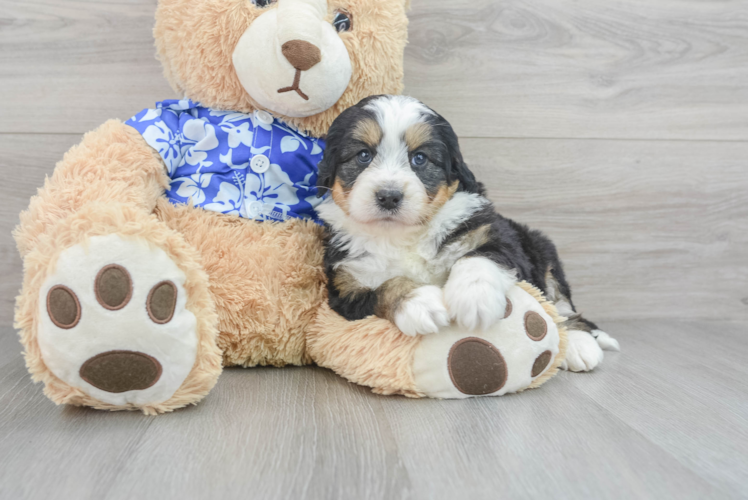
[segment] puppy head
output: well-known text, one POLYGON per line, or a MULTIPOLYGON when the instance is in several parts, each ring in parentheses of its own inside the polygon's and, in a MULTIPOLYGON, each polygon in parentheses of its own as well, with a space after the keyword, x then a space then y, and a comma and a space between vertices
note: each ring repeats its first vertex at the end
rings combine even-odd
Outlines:
POLYGON ((454 131, 445 119, 416 99, 408 97, 383 95, 370 97, 343 112, 333 123, 327 135, 325 156, 319 166, 320 196, 331 190, 333 200, 350 217, 359 223, 413 225, 424 224, 457 191, 478 192, 479 188, 473 175, 464 163, 454 131))

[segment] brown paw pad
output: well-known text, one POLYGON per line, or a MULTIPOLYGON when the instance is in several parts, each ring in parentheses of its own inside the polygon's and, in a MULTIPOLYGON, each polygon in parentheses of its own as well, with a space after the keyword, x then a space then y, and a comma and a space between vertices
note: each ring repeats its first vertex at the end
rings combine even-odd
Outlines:
POLYGON ((79 300, 73 291, 68 287, 61 285, 56 285, 51 288, 47 296, 47 311, 51 320, 58 328, 69 329, 77 325, 81 317, 81 308, 79 300))
POLYGON ((129 302, 132 296, 133 290, 132 280, 129 273, 123 266, 112 264, 102 268, 97 275, 95 281, 95 293, 97 301, 105 308, 109 310, 118 310, 124 308, 129 302))
POLYGON ((525 314, 525 321, 524 319, 526 333, 532 340, 537 341, 543 340, 548 331, 548 327, 546 321, 541 317, 539 313, 532 311, 530 311, 525 314))
POLYGON ((506 300, 506 304, 505 313, 503 319, 504 319, 508 318, 511 314, 513 310, 513 306, 511 301, 507 298, 506 300))
POLYGON ((542 373, 551 361, 552 355, 551 351, 547 350, 538 356, 533 364, 531 374, 532 377, 535 377, 542 373))
POLYGON ((505 361, 498 349, 487 341, 477 338, 465 338, 455 343, 450 350, 448 360, 448 367, 451 379, 454 385, 460 392, 470 395, 484 395, 499 391, 507 381, 507 370, 505 361))
POLYGON ((101 353, 87 360, 81 367, 79 373, 82 379, 100 390, 112 393, 120 393, 135 390, 144 390, 154 385, 162 375, 162 365, 154 358, 141 352, 117 350, 101 353))
POLYGON ((148 294, 146 305, 149 316, 154 323, 163 324, 168 323, 173 317, 176 305, 177 297, 177 289, 175 284, 170 281, 164 281, 155 285, 148 294))

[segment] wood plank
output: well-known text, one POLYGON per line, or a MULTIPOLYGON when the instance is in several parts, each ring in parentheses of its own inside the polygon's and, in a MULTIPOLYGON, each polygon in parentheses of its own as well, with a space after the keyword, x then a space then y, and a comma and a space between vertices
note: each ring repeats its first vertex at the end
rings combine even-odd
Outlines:
POLYGON ((500 213, 545 232, 556 242, 574 293, 575 303, 592 320, 608 318, 646 318, 659 317, 748 319, 748 293, 744 288, 748 275, 748 143, 578 140, 534 140, 462 139, 463 154, 479 180, 485 181, 490 196, 500 213))
MULTIPOLYGON (((410 45, 406 53, 406 91, 427 102, 453 122, 460 135, 474 137, 567 137, 744 140, 748 139, 748 4, 742 0, 695 2, 686 0, 598 2, 594 0, 512 0, 414 0, 411 14, 410 45)), ((86 2, 79 0, 2 0, 0 42, 0 92, 14 97, 5 103, 0 132, 84 133, 110 118, 127 118, 156 101, 174 97, 155 58, 151 31, 156 0, 86 2)))
POLYGON ((348 383, 328 371, 314 368, 227 369, 209 398, 198 407, 156 420, 144 437, 142 446, 134 453, 113 484, 110 498, 119 499, 166 495, 177 498, 238 498, 250 490, 255 498, 305 498, 314 499, 353 498, 358 499, 403 498, 403 492, 409 490, 409 477, 398 456, 398 449, 380 407, 381 399, 362 388, 348 383))
POLYGON ((156 61, 152 35, 153 21, 157 0, 116 0, 94 1, 72 0, 1 0, 0 5, 0 47, 0 90, 14 99, 8 99, 0 124, 0 133, 85 133, 111 118, 127 119, 146 107, 152 107, 156 101, 173 98, 174 94, 162 74, 160 63, 156 61))
POLYGON ((650 322, 635 322, 618 326, 625 331, 623 349, 620 356, 610 356, 610 363, 597 375, 576 377, 567 373, 564 378, 612 414, 673 456, 694 473, 723 488, 736 498, 744 496, 748 477, 748 385, 745 381, 745 369, 732 370, 731 366, 744 363, 742 354, 748 346, 748 324, 733 325, 721 323, 710 326, 700 323, 654 321, 650 322), (717 356, 710 353, 715 347, 721 351, 717 356))
POLYGON ((406 91, 432 106, 454 123, 459 134, 472 137, 539 137, 748 140, 748 5, 745 1, 633 0, 600 2, 596 0, 414 0, 406 62, 406 91))
MULTIPOLYGON (((512 396, 458 401, 422 400, 377 396, 320 368, 227 369, 210 395, 197 406, 156 417, 53 406, 42 394, 40 386, 32 385, 19 357, 0 369, 0 457, 0 496, 4 498, 97 497, 109 498, 156 497, 189 498, 255 496, 259 498, 413 498, 719 498, 742 496, 748 468, 747 397, 745 381, 735 384, 734 373, 712 365, 720 357, 735 367, 742 361, 748 323, 619 321, 611 323, 623 345, 622 353, 608 353, 601 369, 590 374, 563 373, 540 389, 512 396), (716 343, 738 343, 700 361, 698 353, 708 353, 716 343)), ((0 329, 0 340, 13 334, 0 329)))
POLYGON ((417 497, 427 498, 703 498, 718 496, 719 489, 707 483, 618 419, 574 388, 568 380, 554 381, 540 389, 506 397, 455 401, 422 400, 411 403, 406 410, 395 399, 384 402, 417 497))
POLYGON ((0 370, 0 449, 4 450, 0 455, 0 498, 29 499, 58 498, 98 498, 105 492, 127 458, 138 445, 143 434, 153 420, 136 413, 111 413, 75 407, 56 406, 44 397, 40 385, 33 385, 20 358, 0 370))

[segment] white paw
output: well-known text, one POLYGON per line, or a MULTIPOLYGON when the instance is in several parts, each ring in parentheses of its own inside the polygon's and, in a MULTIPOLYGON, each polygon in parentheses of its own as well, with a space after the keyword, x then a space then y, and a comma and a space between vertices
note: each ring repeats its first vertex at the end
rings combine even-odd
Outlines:
POLYGON ((506 295, 510 289, 516 282, 515 274, 501 268, 493 262, 483 257, 473 257, 460 260, 452 267, 449 278, 444 288, 444 298, 450 315, 462 329, 475 330, 479 328, 485 330, 491 327, 504 317, 506 306, 506 295))
POLYGON ((195 315, 186 308, 185 275, 164 251, 139 240, 126 240, 116 235, 91 237, 86 247, 78 244, 61 252, 55 273, 49 275, 40 291, 38 342, 45 364, 59 379, 101 401, 113 405, 141 405, 167 401, 182 384, 194 366, 198 347, 195 315))
POLYGON ((565 359, 560 368, 576 372, 585 371, 591 371, 603 361, 604 355, 602 350, 595 339, 587 332, 579 330, 568 330, 568 344, 565 359))
POLYGON ((601 330, 594 330, 590 333, 596 340, 599 346, 604 350, 616 351, 620 351, 620 346, 617 340, 613 338, 608 334, 601 330))
POLYGON ((439 328, 449 324, 449 315, 443 301, 442 289, 435 286, 423 286, 414 290, 409 298, 402 303, 395 314, 394 322, 405 335, 412 336, 438 332, 439 328))

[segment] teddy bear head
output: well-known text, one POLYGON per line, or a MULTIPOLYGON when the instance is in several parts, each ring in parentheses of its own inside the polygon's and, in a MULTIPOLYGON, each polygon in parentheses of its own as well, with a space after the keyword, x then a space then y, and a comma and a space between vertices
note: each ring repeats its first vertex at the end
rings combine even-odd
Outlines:
POLYGON ((369 95, 385 93, 398 93, 402 90, 404 48, 407 40, 406 0, 159 0, 154 33, 159 57, 165 69, 166 77, 177 92, 207 107, 248 113, 263 108, 293 126, 319 136, 324 135, 332 122, 341 112, 369 95))

